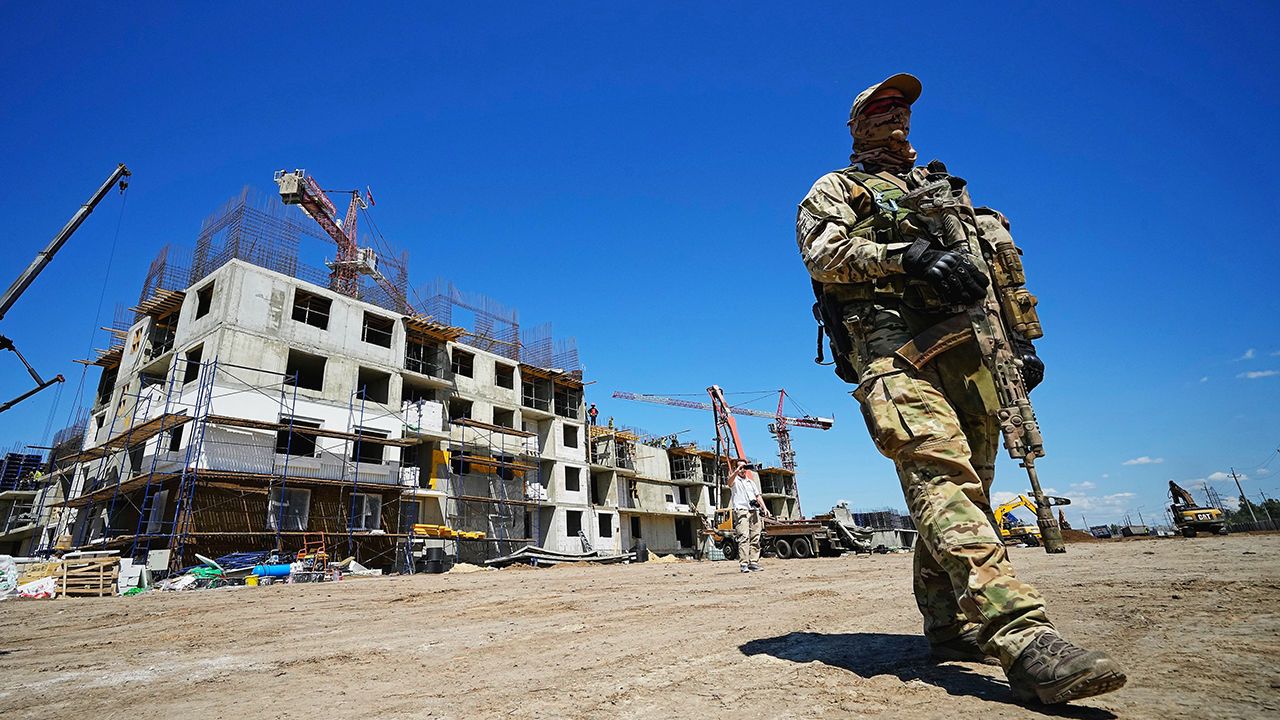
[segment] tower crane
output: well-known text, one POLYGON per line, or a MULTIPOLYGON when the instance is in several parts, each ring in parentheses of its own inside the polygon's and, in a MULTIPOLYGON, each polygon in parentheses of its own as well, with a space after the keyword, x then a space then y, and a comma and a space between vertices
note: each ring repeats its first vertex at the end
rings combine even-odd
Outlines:
POLYGON ((359 275, 368 275, 383 289, 403 313, 411 310, 404 292, 378 270, 378 254, 374 248, 360 248, 358 242, 358 212, 369 207, 372 201, 357 190, 337 191, 351 196, 345 216, 339 223, 337 208, 314 178, 301 168, 293 171, 277 170, 274 179, 279 188, 281 200, 285 205, 297 205, 309 216, 316 221, 337 246, 336 260, 327 264, 331 271, 331 286, 336 291, 354 298, 359 297, 359 275))
POLYGON ((784 389, 778 390, 778 407, 775 413, 749 408, 731 406, 725 399, 723 391, 714 385, 707 389, 711 402, 707 403, 660 395, 617 391, 612 394, 614 398, 702 410, 711 410, 715 416, 718 436, 724 433, 726 442, 731 439, 733 444, 732 450, 741 458, 745 458, 737 433, 736 424, 729 415, 740 415, 773 419, 768 428, 778 445, 778 457, 783 468, 795 470, 795 453, 791 443, 790 430, 791 426, 829 430, 833 425, 834 419, 804 415, 797 418, 784 415, 784 401, 787 396, 784 389))

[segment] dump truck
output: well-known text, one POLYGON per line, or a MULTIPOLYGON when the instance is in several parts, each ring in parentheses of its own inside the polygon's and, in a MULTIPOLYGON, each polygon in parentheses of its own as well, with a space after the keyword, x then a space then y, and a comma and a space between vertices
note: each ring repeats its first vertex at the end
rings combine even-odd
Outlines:
POLYGON ((1228 533, 1225 515, 1219 508, 1199 506, 1189 492, 1171 480, 1169 484, 1169 493, 1172 499, 1169 510, 1175 525, 1186 538, 1194 538, 1199 531, 1224 535, 1228 533))

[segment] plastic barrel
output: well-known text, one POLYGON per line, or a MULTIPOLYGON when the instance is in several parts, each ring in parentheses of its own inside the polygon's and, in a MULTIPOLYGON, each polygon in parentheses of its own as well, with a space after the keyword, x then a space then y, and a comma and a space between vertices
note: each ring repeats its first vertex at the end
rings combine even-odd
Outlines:
POLYGON ((253 570, 253 574, 258 576, 277 577, 285 577, 291 574, 291 564, 269 564, 255 566, 253 570))

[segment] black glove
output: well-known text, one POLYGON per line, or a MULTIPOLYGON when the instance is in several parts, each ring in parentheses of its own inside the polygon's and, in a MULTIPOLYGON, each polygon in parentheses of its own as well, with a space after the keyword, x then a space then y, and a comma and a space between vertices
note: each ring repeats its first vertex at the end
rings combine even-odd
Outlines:
POLYGON ((967 256, 952 251, 933 249, 926 240, 921 239, 912 244, 902 256, 903 269, 908 276, 924 280, 936 290, 945 304, 970 305, 985 297, 989 280, 967 256))
POLYGON ((1013 345, 1022 363, 1021 372, 1025 387, 1028 393, 1041 383, 1044 377, 1045 369, 1044 363, 1038 356, 1032 343, 1024 340, 1014 340, 1013 345))

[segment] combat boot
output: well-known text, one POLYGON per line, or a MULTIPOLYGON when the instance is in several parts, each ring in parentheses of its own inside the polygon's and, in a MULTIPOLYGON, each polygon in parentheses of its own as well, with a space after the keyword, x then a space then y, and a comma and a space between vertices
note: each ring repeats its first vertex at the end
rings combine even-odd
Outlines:
POLYGON ((1119 664, 1101 652, 1086 650, 1063 639, 1055 631, 1044 631, 1035 638, 1015 660, 1007 672, 1010 687, 1022 701, 1037 700, 1046 704, 1061 703, 1114 691, 1122 687, 1127 679, 1119 664))
POLYGON ((999 665, 998 658, 983 651, 978 640, 979 628, 974 626, 952 639, 940 642, 931 642, 930 658, 934 663, 953 662, 970 662, 991 665, 999 665))

